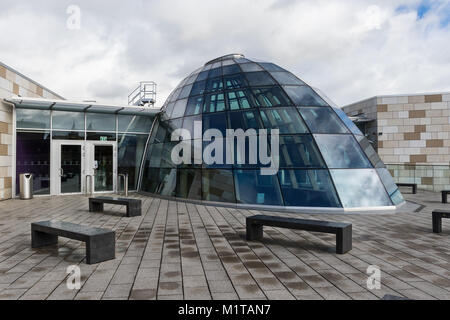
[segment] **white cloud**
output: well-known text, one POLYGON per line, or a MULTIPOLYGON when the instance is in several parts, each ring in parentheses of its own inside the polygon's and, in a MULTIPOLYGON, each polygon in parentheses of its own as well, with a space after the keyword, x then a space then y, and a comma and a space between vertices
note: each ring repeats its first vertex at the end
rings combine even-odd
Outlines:
POLYGON ((142 80, 155 80, 158 84, 158 105, 162 104, 170 92, 184 76, 214 57, 233 52, 242 52, 247 56, 275 62, 296 74, 311 85, 319 88, 340 105, 378 94, 404 93, 450 90, 450 59, 449 50, 450 26, 442 26, 444 0, 432 7, 423 19, 417 19, 416 9, 420 1, 307 0, 213 1, 193 0, 135 1, 76 1, 81 10, 81 30, 66 29, 68 1, 4 1, 0 15, 0 60, 68 98, 89 99, 115 103, 126 103, 127 94, 142 80), (395 10, 401 5, 407 10, 395 10))

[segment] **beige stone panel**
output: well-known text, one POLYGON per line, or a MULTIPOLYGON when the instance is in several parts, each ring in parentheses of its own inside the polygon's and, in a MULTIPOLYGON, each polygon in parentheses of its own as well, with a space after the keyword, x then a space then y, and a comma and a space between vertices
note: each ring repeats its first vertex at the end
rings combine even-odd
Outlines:
POLYGON ((382 112, 378 113, 378 118, 381 119, 392 119, 393 117, 393 113, 391 112, 382 112))
POLYGON ((12 164, 12 157, 10 156, 0 156, 0 166, 4 167, 7 166, 11 166, 12 164))
POLYGON ((390 119, 379 119, 377 120, 378 126, 379 128, 387 125, 388 124, 388 120, 390 119))
POLYGON ((442 96, 442 100, 448 102, 450 102, 450 94, 446 94, 442 96))
POLYGON ((0 77, 5 78, 6 78, 6 68, 0 65, 0 77))
POLYGON ((430 125, 431 123, 431 118, 421 118, 420 120, 420 124, 423 125, 430 125))
POLYGON ((399 141, 395 141, 396 140, 392 141, 384 141, 383 144, 383 148, 395 148, 399 147, 399 141))
POLYGON ((413 163, 426 163, 427 161, 427 155, 410 155, 410 162, 413 163))
POLYGON ((0 144, 12 144, 12 135, 6 134, 2 134, 0 140, 0 144))
POLYGON ((398 127, 396 126, 384 126, 386 127, 382 127, 382 132, 385 134, 393 134, 398 133, 398 127))
POLYGON ((0 122, 12 123, 12 112, 10 112, 0 111, 0 122))
POLYGON ((426 117, 442 117, 442 110, 439 110, 435 109, 433 110, 427 110, 425 111, 426 117))
POLYGON ((413 141, 409 141, 401 140, 402 141, 398 141, 398 147, 405 148, 406 148, 410 147, 410 143, 413 141))
POLYGON ((1 88, 9 92, 12 92, 13 88, 13 82, 10 81, 6 79, 0 77, 0 88, 1 88))
POLYGON ((441 125, 427 125, 427 132, 438 132, 443 131, 443 126, 441 125))
POLYGON ((16 73, 12 72, 11 70, 7 69, 6 72, 6 79, 10 81, 11 82, 17 82, 16 79, 16 73))
POLYGON ((445 147, 440 148, 438 149, 438 153, 441 155, 448 155, 449 153, 449 148, 445 147))
POLYGON ((395 112, 404 111, 404 105, 402 104, 389 104, 391 105, 387 105, 387 111, 395 112))
POLYGON ((415 96, 409 96, 408 99, 408 103, 412 104, 419 103, 424 103, 425 101, 425 96, 423 95, 419 95, 415 96))
POLYGON ((408 155, 402 155, 398 158, 399 163, 408 163, 410 159, 410 156, 408 155))
POLYGON ((381 104, 383 105, 378 105, 377 107, 377 111, 380 113, 388 112, 388 106, 385 104, 381 104))
POLYGON ((431 102, 429 103, 436 102, 442 102, 442 94, 437 94, 435 95, 426 95, 425 98, 425 102, 431 102))
POLYGON ((5 122, 0 122, 0 134, 8 134, 9 132, 9 124, 5 122))
POLYGON ((13 92, 15 95, 19 95, 19 85, 15 83, 13 83, 13 92))
POLYGON ((378 150, 378 154, 381 155, 393 155, 395 154, 394 149, 390 148, 385 148, 385 147, 383 148, 378 150))
POLYGON ((404 133, 404 140, 420 140, 420 133, 414 132, 406 132, 408 133, 404 133))
POLYGON ((8 156, 8 145, 0 144, 0 156, 8 156))
POLYGON ((426 115, 426 111, 424 110, 411 110, 413 111, 409 111, 409 118, 424 118, 426 115))
POLYGON ((404 104, 404 111, 409 111, 414 110, 414 105, 412 104, 404 104))
POLYGON ((432 124, 435 125, 441 124, 439 125, 449 124, 449 118, 447 117, 442 117, 438 118, 432 118, 432 124))
POLYGON ((401 111, 399 112, 398 113, 398 118, 405 119, 405 118, 409 118, 409 111, 401 111))
POLYGON ((1 177, 0 178, 0 189, 4 189, 5 187, 5 178, 1 177))
POLYGON ((424 140, 414 140, 410 141, 406 141, 409 145, 410 148, 419 148, 426 147, 426 141, 424 140))
POLYGON ((421 180, 421 184, 424 185, 432 185, 434 184, 433 179, 432 177, 422 177, 421 180))
POLYGON ((37 85, 34 83, 30 81, 29 81, 27 89, 32 92, 36 92, 37 88, 37 85))
POLYGON ((439 153, 439 152, 438 148, 435 148, 427 147, 425 148, 421 148, 421 152, 420 152, 421 154, 432 155, 438 155, 439 153))
POLYGON ((404 133, 411 132, 415 132, 414 128, 416 128, 412 125, 407 125, 403 126, 400 126, 399 128, 399 132, 404 133))
POLYGON ((393 155, 382 155, 384 156, 380 156, 383 162, 388 164, 390 163, 394 164, 395 163, 399 163, 399 156, 393 155))
POLYGON ((447 102, 441 102, 437 103, 431 103, 431 110, 442 110, 447 109, 448 105, 447 107, 447 102))
POLYGON ((12 190, 10 187, 9 189, 5 189, 4 192, 3 196, 3 200, 11 199, 12 197, 12 190))
POLYGON ((391 104, 395 104, 399 103, 397 97, 382 97, 381 102, 381 103, 386 105, 391 104))
POLYGON ((421 124, 422 125, 415 125, 414 128, 414 132, 420 132, 418 133, 426 132, 426 126, 421 124))
POLYGON ((38 86, 36 90, 36 94, 41 97, 43 97, 43 88, 38 86))
POLYGON ((431 108, 431 104, 429 103, 418 103, 420 104, 415 104, 414 106, 414 110, 430 110, 431 108))
POLYGON ((4 167, 0 167, 0 177, 5 177, 9 176, 8 168, 10 167, 2 166, 4 167))

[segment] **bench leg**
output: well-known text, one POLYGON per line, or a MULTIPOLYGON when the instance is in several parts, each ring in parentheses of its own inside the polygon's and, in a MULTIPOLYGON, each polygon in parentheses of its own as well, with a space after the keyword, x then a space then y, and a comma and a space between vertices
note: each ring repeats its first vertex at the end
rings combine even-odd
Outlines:
POLYGON ((57 244, 58 242, 58 236, 38 231, 32 229, 31 234, 31 244, 32 248, 36 248, 48 246, 57 244))
POLYGON ((89 201, 89 211, 92 212, 103 212, 104 208, 104 204, 100 202, 89 201))
POLYGON ((344 254, 348 252, 352 249, 352 227, 351 225, 339 230, 336 234, 336 250, 337 254, 344 254))
POLYGON ((432 221, 433 233, 441 233, 442 231, 442 218, 440 214, 436 213, 432 213, 432 221))
POLYGON ((263 225, 259 224, 257 224, 247 221, 246 224, 246 239, 249 241, 257 240, 261 240, 263 237, 263 225))
POLYGON ((140 216, 142 215, 141 210, 141 204, 140 202, 138 203, 131 203, 126 206, 127 212, 127 217, 133 217, 140 216))
POLYGON ((115 232, 106 234, 92 237, 86 243, 86 264, 96 264, 101 262, 110 260, 115 259, 115 232))
POLYGON ((412 189, 413 193, 413 194, 417 194, 417 185, 413 185, 412 189))
POLYGON ((447 203, 447 193, 442 193, 442 203, 447 203))

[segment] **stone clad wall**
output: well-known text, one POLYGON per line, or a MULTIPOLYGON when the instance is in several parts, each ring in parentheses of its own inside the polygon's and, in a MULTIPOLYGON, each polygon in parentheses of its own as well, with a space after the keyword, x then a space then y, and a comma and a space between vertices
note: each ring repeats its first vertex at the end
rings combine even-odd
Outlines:
POLYGON ((398 182, 415 182, 424 189, 437 191, 450 188, 450 93, 438 93, 440 94, 397 96, 383 96, 370 99, 342 108, 350 116, 360 111, 372 117, 374 109, 376 110, 376 125, 378 133, 378 141, 376 145, 378 153, 398 182))
POLYGON ((5 65, 0 63, 0 201, 8 199, 12 197, 13 156, 13 111, 11 106, 3 102, 3 98, 9 98, 13 95, 19 95, 25 97, 39 97, 51 99, 62 99, 61 97, 53 93, 27 78, 5 65))

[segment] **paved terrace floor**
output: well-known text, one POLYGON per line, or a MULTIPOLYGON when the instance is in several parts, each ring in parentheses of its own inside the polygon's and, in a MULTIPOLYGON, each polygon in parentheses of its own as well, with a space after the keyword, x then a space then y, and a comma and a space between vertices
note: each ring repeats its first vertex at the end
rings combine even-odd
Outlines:
POLYGON ((246 242, 245 237, 245 217, 260 212, 189 204, 133 195, 143 200, 143 217, 127 218, 113 213, 125 213, 124 207, 105 204, 105 213, 88 213, 88 199, 81 196, 47 197, 27 201, 11 200, 0 202, 0 299, 379 299, 388 294, 416 299, 450 299, 450 220, 443 220, 443 233, 439 235, 431 233, 431 210, 448 206, 439 203, 440 194, 419 191, 418 195, 404 196, 424 206, 421 211, 391 215, 302 215, 303 218, 353 222, 353 251, 344 255, 335 255, 335 235, 281 229, 265 228, 264 242, 246 242), (84 260, 85 246, 81 242, 60 238, 58 246, 36 249, 30 248, 30 222, 54 219, 116 230, 116 259, 95 265, 85 265, 84 260), (66 268, 73 264, 81 266, 82 286, 80 290, 68 290, 66 284, 66 268), (366 270, 369 265, 378 265, 382 272, 382 290, 368 291, 366 270))

